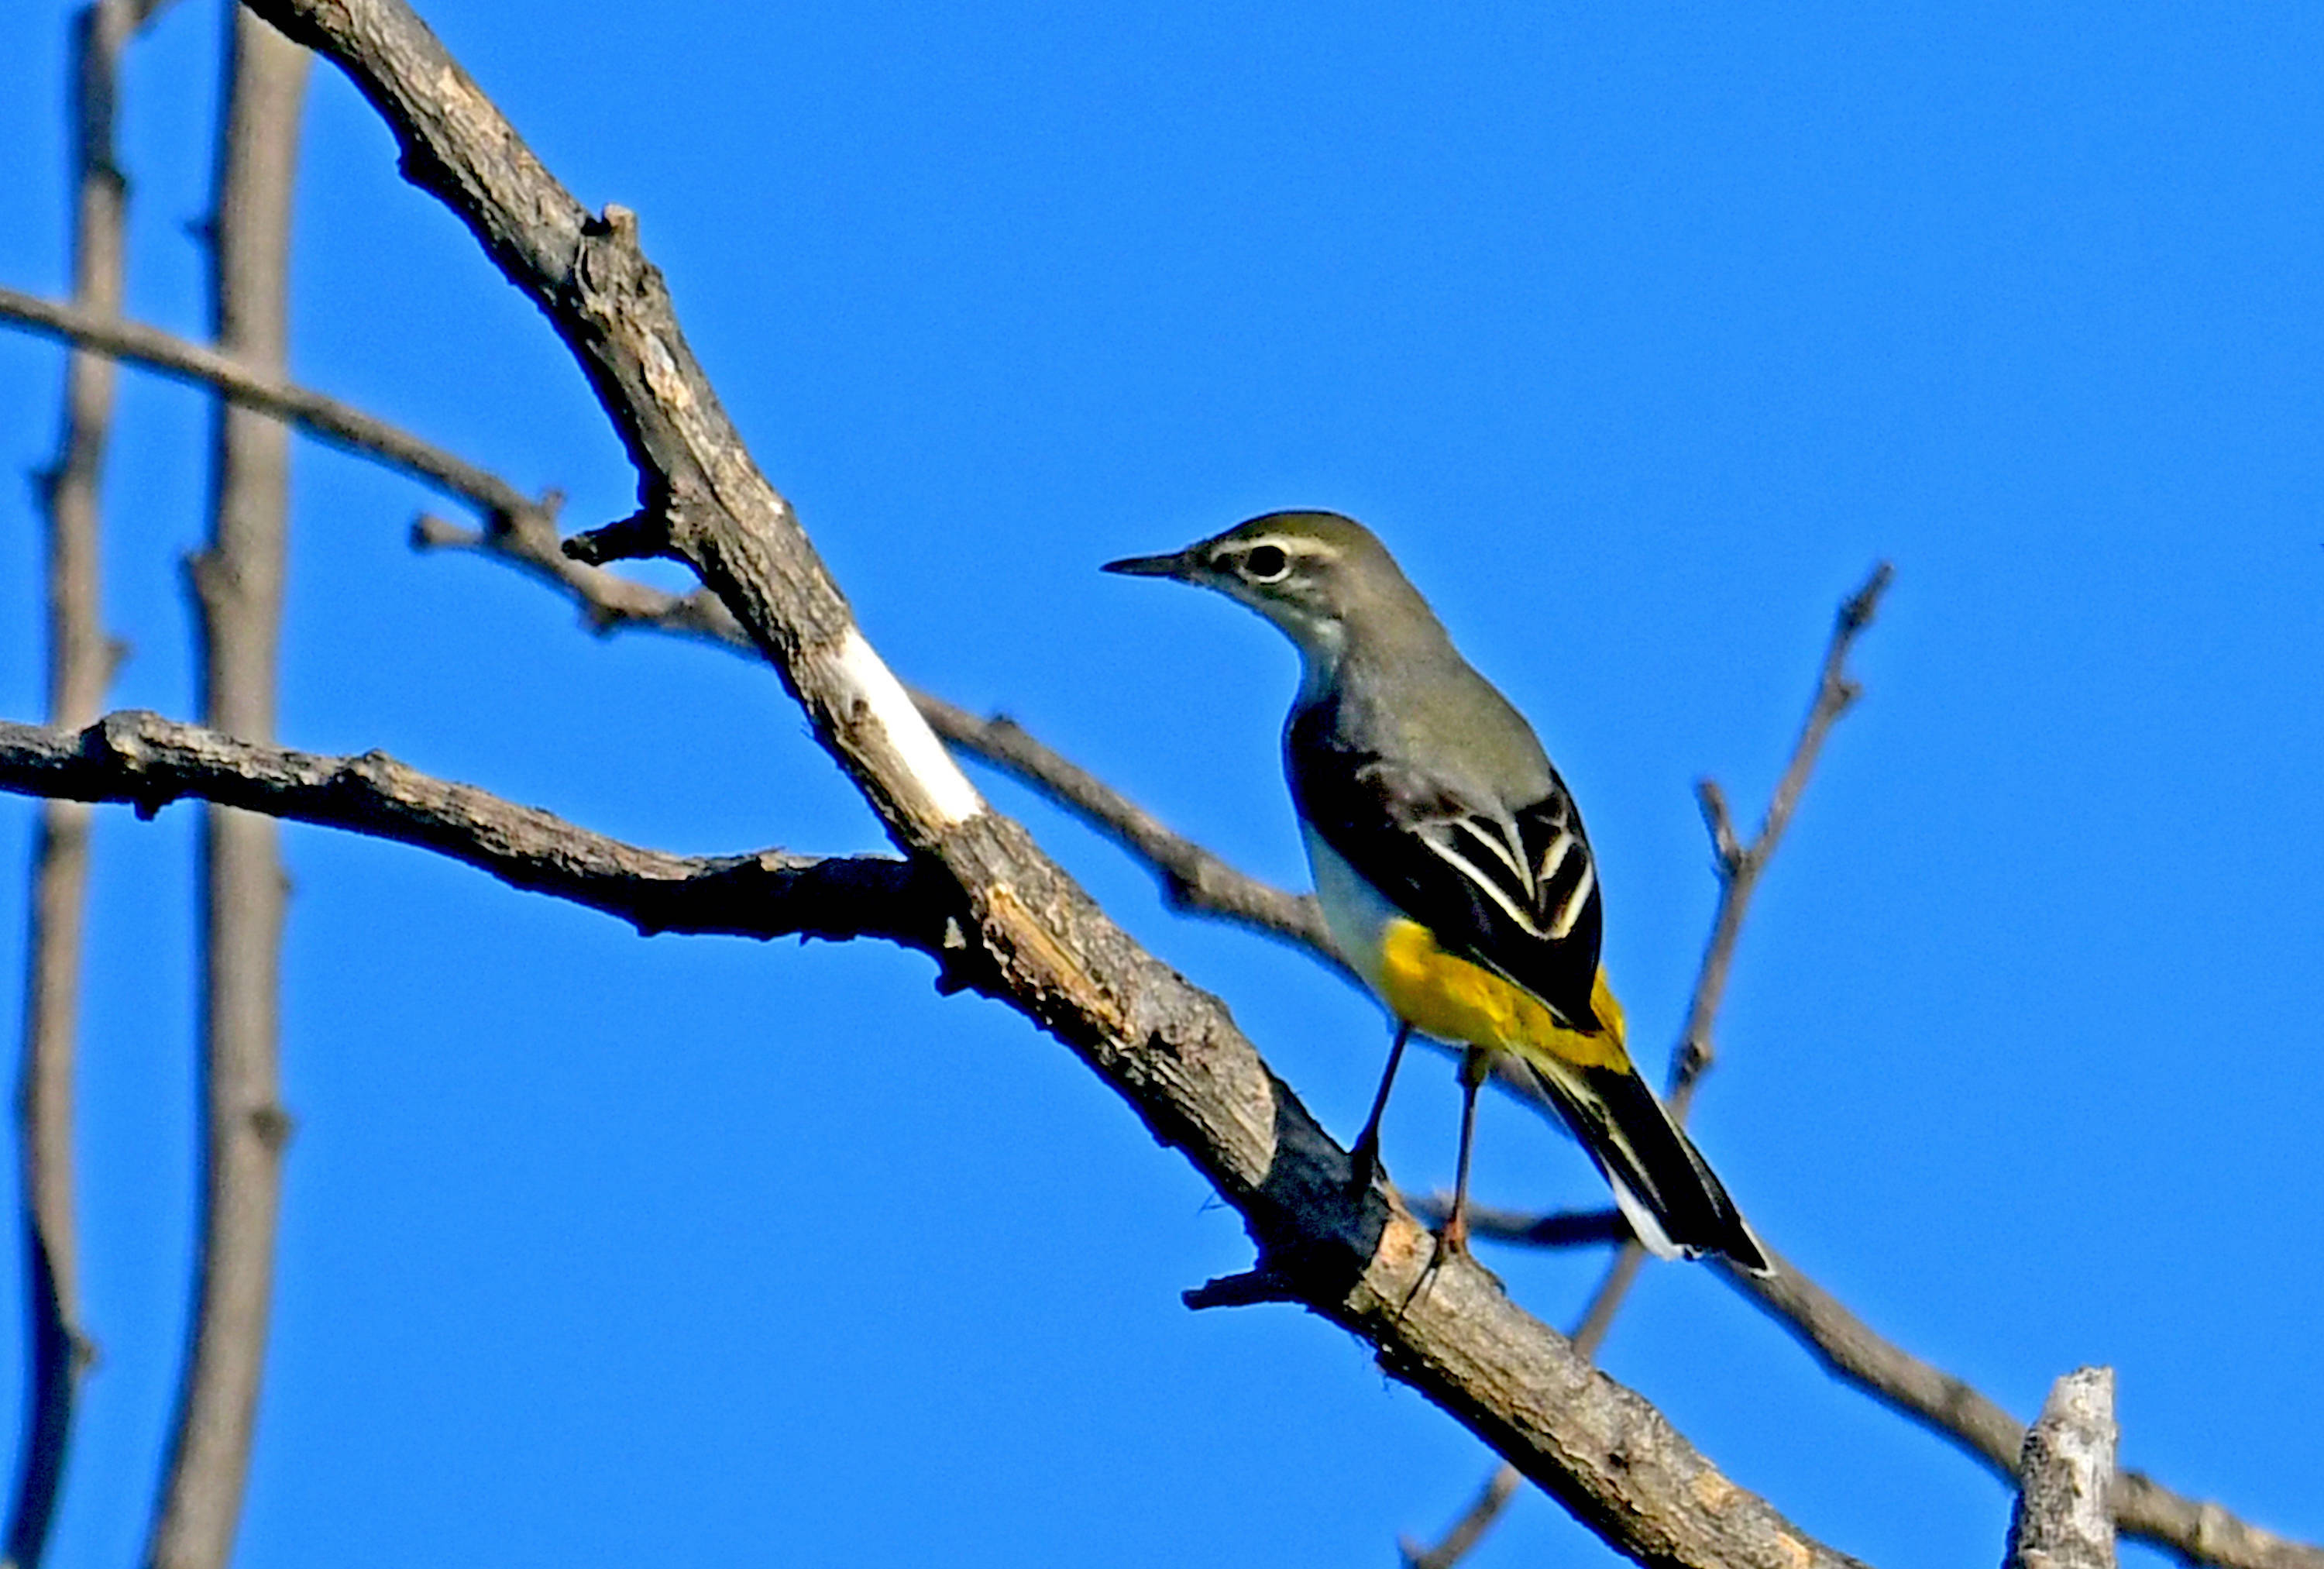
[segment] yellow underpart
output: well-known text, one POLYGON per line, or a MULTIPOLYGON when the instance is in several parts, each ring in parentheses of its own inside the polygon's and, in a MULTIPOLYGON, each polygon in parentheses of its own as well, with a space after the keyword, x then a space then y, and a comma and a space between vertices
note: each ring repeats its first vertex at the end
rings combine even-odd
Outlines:
POLYGON ((1587 1034, 1560 1023, 1543 1002, 1524 989, 1476 964, 1442 950, 1426 928, 1406 918, 1391 918, 1381 932, 1379 990, 1397 1017, 1440 1039, 1529 1057, 1548 1056, 1576 1066, 1629 1070, 1623 1013, 1600 969, 1594 983, 1591 1006, 1607 1029, 1587 1034))

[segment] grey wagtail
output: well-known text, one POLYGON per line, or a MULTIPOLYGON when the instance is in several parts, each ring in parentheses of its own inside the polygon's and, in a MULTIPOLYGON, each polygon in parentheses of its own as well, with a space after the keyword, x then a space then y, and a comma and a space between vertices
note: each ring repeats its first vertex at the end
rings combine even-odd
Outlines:
POLYGON ((1727 1192, 1639 1075, 1626 1048, 1624 1016, 1600 964, 1604 917, 1599 878, 1577 807, 1526 721, 1457 651, 1439 620, 1375 536, 1351 518, 1323 512, 1280 512, 1256 518, 1174 554, 1111 561, 1106 572, 1171 578, 1219 592, 1267 617, 1299 648, 1305 670, 1284 731, 1286 770, 1323 909, 1336 946, 1397 1020, 1394 1043, 1367 1122, 1353 1149, 1356 1184, 1368 1187, 1377 1168, 1379 1125, 1405 1045, 1414 1029, 1461 1048, 1464 1105, 1452 1208, 1439 1234, 1439 1257, 1466 1250, 1465 1204, 1477 1091, 1497 1057, 1512 1059, 1536 1080, 1604 1176, 1634 1233, 1659 1257, 1721 1253, 1746 1270, 1767 1272, 1768 1260, 1727 1192))

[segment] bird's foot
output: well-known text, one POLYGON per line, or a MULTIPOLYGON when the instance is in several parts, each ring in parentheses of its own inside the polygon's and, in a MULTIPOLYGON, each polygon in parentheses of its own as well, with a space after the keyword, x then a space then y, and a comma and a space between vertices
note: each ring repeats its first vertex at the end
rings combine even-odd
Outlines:
POLYGON ((1415 1284, 1397 1309, 1399 1318, 1423 1295, 1445 1263, 1452 1259, 1471 1257, 1468 1242, 1469 1232, 1465 1214, 1458 1209, 1434 1232, 1430 1256, 1415 1284))

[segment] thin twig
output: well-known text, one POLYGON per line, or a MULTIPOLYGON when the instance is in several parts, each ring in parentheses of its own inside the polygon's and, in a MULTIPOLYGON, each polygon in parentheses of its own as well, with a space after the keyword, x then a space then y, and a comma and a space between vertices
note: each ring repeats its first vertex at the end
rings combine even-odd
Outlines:
MULTIPOLYGON (((1856 700, 1860 691, 1845 669, 1853 643, 1870 624, 1894 570, 1882 561, 1839 609, 1806 720, 1755 835, 1747 844, 1738 840, 1721 789, 1711 780, 1698 781, 1697 794, 1712 843, 1720 891, 1711 929, 1673 1062, 1667 1103, 1674 1118, 1683 1123, 1701 1079, 1715 1061, 1713 1031, 1750 901, 1797 808, 1833 724, 1856 700)), ((1633 1238, 1612 1261, 1582 1315, 1575 1338, 1593 1355, 1645 1263, 1644 1247, 1633 1238)))
MULTIPOLYGON (((237 1531, 254 1439, 272 1303, 282 1163, 291 1123, 279 1099, 280 970, 288 890, 274 819, 213 805, 203 815, 202 1127, 205 1152, 193 1316, 169 1451, 146 1548, 149 1569, 225 1569, 237 1531)), ((239 5, 225 14, 226 78, 210 241, 214 333, 220 355, 279 381, 288 356, 289 249, 296 161, 309 55, 239 5)), ((209 544, 188 564, 203 656, 203 709, 210 725, 256 743, 273 737, 289 508, 289 432, 279 420, 220 401, 216 410, 209 544)))
POLYGON ((1290 942, 1337 968, 1344 969, 1313 896, 1294 894, 1244 874, 1203 846, 1172 830, 1117 789, 1035 738, 1007 715, 982 718, 929 694, 914 692, 914 702, 938 734, 1074 813, 1150 868, 1172 908, 1238 923, 1261 934, 1290 942))
MULTIPOLYGON (((44 1556, 69 1450, 79 1382, 94 1354, 79 1320, 73 1161, 75 1064, 89 854, 89 810, 79 803, 48 801, 41 812, 32 878, 23 1046, 16 1106, 27 1321, 23 1419, 5 1537, 9 1569, 33 1569, 44 1556)), ((53 725, 78 727, 97 716, 116 657, 101 620, 99 490, 114 401, 115 367, 109 357, 78 351, 68 357, 57 456, 40 485, 48 524, 49 718, 53 725)), ((115 148, 120 54, 143 17, 136 0, 97 0, 74 16, 69 71, 72 121, 72 266, 75 307, 94 318, 117 318, 124 289, 125 184, 115 148)))
POLYGON ((1451 1569, 1474 1546, 1511 1501, 1523 1478, 1514 1466, 1504 1463, 1495 1470, 1471 1505, 1433 1547, 1425 1547, 1408 1538, 1399 1538, 1398 1549, 1408 1569, 1451 1569))
POLYGON ((263 412, 337 446, 386 464, 442 493, 490 511, 519 512, 538 504, 502 479, 378 419, 321 394, 294 385, 277 374, 252 366, 149 326, 106 318, 9 288, 0 288, 0 318, 120 360, 134 362, 184 382, 212 390, 240 406, 263 412))
POLYGON ((1712 839, 1721 889, 1718 907, 1673 1066, 1670 1102, 1675 1115, 1683 1116, 1695 1084, 1714 1060, 1713 1029, 1748 908, 1804 792, 1831 728, 1861 691, 1847 673, 1846 661, 1858 638, 1869 626, 1894 574, 1890 564, 1882 561, 1839 609, 1810 710, 1788 763, 1773 793, 1757 831, 1748 844, 1738 844, 1721 793, 1713 780, 1700 781, 1698 794, 1712 839))

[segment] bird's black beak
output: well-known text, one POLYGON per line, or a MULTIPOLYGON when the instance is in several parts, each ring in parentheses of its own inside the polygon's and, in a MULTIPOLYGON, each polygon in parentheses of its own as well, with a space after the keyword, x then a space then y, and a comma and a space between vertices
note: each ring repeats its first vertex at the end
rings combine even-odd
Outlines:
POLYGON ((1126 576, 1183 578, 1186 577, 1191 565, 1188 550, 1170 554, 1127 558, 1106 563, 1100 568, 1104 572, 1126 576))

